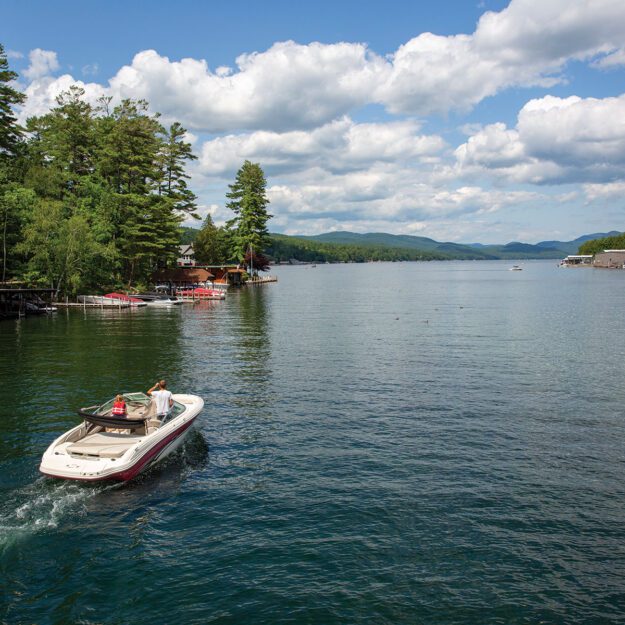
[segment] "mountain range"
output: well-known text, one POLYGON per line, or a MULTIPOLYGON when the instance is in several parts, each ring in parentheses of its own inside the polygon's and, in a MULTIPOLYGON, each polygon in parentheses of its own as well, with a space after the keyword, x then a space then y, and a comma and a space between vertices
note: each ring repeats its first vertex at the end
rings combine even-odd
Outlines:
POLYGON ((439 253, 454 258, 491 259, 518 259, 561 258, 570 254, 576 254, 580 245, 586 241, 621 234, 617 231, 612 231, 605 233, 595 233, 583 235, 571 241, 562 241, 552 240, 531 244, 519 242, 511 242, 506 244, 486 245, 478 243, 462 244, 451 242, 439 242, 431 238, 408 235, 395 235, 384 233, 373 233, 361 234, 345 231, 338 231, 311 236, 296 236, 287 238, 314 241, 321 243, 392 248, 398 248, 406 250, 420 250, 428 252, 439 253))

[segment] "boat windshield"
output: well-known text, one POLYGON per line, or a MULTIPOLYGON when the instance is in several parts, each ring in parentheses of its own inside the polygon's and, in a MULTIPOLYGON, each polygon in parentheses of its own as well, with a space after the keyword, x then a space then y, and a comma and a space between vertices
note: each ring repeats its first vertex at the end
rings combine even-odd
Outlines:
MULTIPOLYGON (((135 410, 148 409, 152 400, 153 399, 146 394, 141 392, 135 393, 124 393, 123 396, 128 408, 129 413, 134 408, 135 410)), ((185 409, 184 405, 174 400, 174 404, 169 414, 163 419, 162 424, 180 415, 185 409)), ((111 411, 116 398, 114 397, 97 408, 96 414, 106 415, 111 411)))

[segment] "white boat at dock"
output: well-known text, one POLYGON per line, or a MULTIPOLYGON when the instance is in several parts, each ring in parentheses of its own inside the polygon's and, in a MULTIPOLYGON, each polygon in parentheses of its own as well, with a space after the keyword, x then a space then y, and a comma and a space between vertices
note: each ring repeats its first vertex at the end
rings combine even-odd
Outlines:
POLYGON ((93 295, 79 295, 77 299, 79 303, 89 306, 108 307, 121 308, 130 307, 130 303, 128 301, 124 301, 105 296, 93 295))
POLYGON ((147 292, 145 293, 141 293, 133 294, 133 297, 142 300, 149 306, 169 306, 181 304, 183 303, 181 298, 157 292, 147 292))

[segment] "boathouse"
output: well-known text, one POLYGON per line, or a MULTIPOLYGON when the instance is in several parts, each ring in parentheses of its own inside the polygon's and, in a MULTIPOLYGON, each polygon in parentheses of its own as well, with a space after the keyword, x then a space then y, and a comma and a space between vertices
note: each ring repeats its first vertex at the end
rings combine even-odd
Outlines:
POLYGON ((604 268, 618 268, 620 269, 625 268, 625 249, 609 249, 596 254, 593 263, 593 267, 604 268))
POLYGON ((233 286, 239 286, 243 284, 246 271, 238 265, 204 265, 202 266, 212 272, 215 276, 215 282, 218 283, 227 284, 233 286))
POLYGON ((568 266, 591 266, 593 259, 593 255, 568 255, 560 264, 568 266))
POLYGON ((153 276, 154 281, 161 284, 165 283, 172 287, 187 287, 196 284, 203 284, 215 281, 215 275, 206 269, 201 267, 179 267, 175 268, 158 270, 153 276))
POLYGON ((24 288, 20 283, 0 282, 0 319, 9 319, 27 315, 44 313, 52 300, 56 294, 56 290, 47 288, 24 288))
POLYGON ((167 284, 171 287, 186 287, 196 284, 214 283, 238 286, 243 284, 243 277, 246 271, 237 265, 203 265, 201 266, 179 267, 168 269, 162 269, 154 273, 152 277, 154 282, 162 284, 167 284))

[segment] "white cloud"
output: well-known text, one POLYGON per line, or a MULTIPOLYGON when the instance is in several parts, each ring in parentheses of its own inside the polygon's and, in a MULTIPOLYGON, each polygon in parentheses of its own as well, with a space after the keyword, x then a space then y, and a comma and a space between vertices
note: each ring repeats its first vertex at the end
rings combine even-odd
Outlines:
POLYGON ((26 105, 20 109, 19 118, 20 123, 23 123, 28 117, 42 115, 48 112, 52 107, 56 106, 56 97, 60 94, 69 90, 72 85, 76 85, 85 90, 85 99, 92 104, 96 104, 98 98, 106 94, 106 90, 100 85, 96 83, 85 83, 79 80, 75 80, 71 75, 65 74, 57 78, 54 78, 49 76, 40 78, 31 82, 24 91, 27 97, 26 105))
POLYGON ((386 62, 369 53, 365 45, 342 43, 326 45, 315 43, 301 45, 289 41, 275 44, 265 52, 240 55, 236 60, 238 72, 221 67, 213 74, 204 60, 186 59, 171 61, 152 50, 141 52, 135 56, 131 65, 123 67, 110 81, 111 92, 120 97, 140 97, 149 100, 155 108, 165 115, 179 117, 191 128, 219 132, 237 128, 260 128, 278 130, 313 127, 325 123, 366 102, 379 74, 385 70, 386 62))
POLYGON ((598 184, 587 184, 583 185, 583 190, 588 202, 593 202, 599 200, 620 200, 621 202, 625 202, 625 182, 612 182, 614 183, 598 184))
POLYGON ((32 50, 29 54, 30 65, 23 73, 24 77, 30 80, 36 80, 49 75, 59 69, 60 65, 59 65, 56 52, 52 51, 48 51, 39 48, 32 50))
POLYGON ((570 59, 587 59, 612 50, 625 39, 625 24, 621 0, 599 0, 576 2, 565 0, 513 0, 507 8, 498 13, 488 12, 481 17, 474 33, 470 35, 439 36, 426 32, 402 45, 392 57, 392 69, 387 79, 378 89, 378 98, 387 104, 390 111, 398 113, 427 114, 452 110, 468 110, 483 99, 511 86, 550 85, 561 80, 559 73, 570 59))
MULTIPOLYGON (((391 232, 401 230, 404 224, 430 222, 454 216, 478 215, 495 212, 505 208, 537 200, 540 196, 535 193, 524 191, 489 190, 476 186, 449 188, 436 186, 428 182, 415 182, 415 171, 409 168, 401 169, 395 166, 380 164, 363 171, 340 174, 331 174, 322 170, 315 170, 269 187, 268 194, 274 215, 279 216, 293 228, 300 223, 301 232, 306 232, 306 225, 313 221, 333 219, 338 223, 348 221, 354 224, 364 223, 368 224, 375 220, 386 223, 391 232)), ((365 231, 364 226, 354 226, 357 231, 365 231)))
POLYGON ((9 49, 5 52, 7 58, 10 59, 22 59, 25 55, 21 52, 9 49))
POLYGON ((603 69, 611 69, 619 67, 625 66, 625 48, 620 48, 597 60, 592 65, 603 69))
POLYGON ((93 76, 97 75, 99 71, 99 67, 97 63, 92 63, 94 64, 87 64, 83 66, 81 71, 84 76, 93 76))
MULTIPOLYGON (((240 55, 236 60, 236 68, 221 66, 212 71, 206 61, 189 58, 174 62, 152 50, 141 51, 110 80, 106 88, 112 96, 144 98, 167 118, 175 118, 191 129, 218 132, 259 129, 281 131, 311 128, 326 124, 368 103, 381 103, 392 113, 419 115, 469 109, 485 98, 513 86, 550 85, 562 80, 561 72, 569 60, 590 60, 604 68, 622 63, 625 25, 621 0, 586 0, 572 3, 568 0, 514 0, 501 12, 487 12, 480 19, 474 33, 445 36, 423 33, 405 43, 385 59, 359 43, 348 43, 300 45, 292 41, 276 43, 266 51, 240 55)), ((34 80, 59 68, 55 53, 38 49, 31 52, 31 65, 25 75, 34 80)))
POLYGON ((488 172, 512 181, 538 183, 591 182, 608 182, 625 177, 625 94, 619 97, 602 99, 573 97, 561 98, 550 96, 529 101, 519 112, 517 125, 513 130, 500 123, 488 125, 469 138, 467 142, 458 147, 455 153, 460 171, 466 173, 488 172))
POLYGON ((342 171, 360 169, 376 162, 405 162, 435 156, 447 146, 439 135, 424 135, 419 133, 420 124, 414 121, 403 121, 383 123, 355 123, 346 117, 311 131, 294 131, 282 133, 259 131, 249 134, 229 135, 208 141, 203 144, 198 168, 204 175, 232 177, 245 159, 262 163, 268 174, 283 174, 318 167, 331 171, 342 171))

